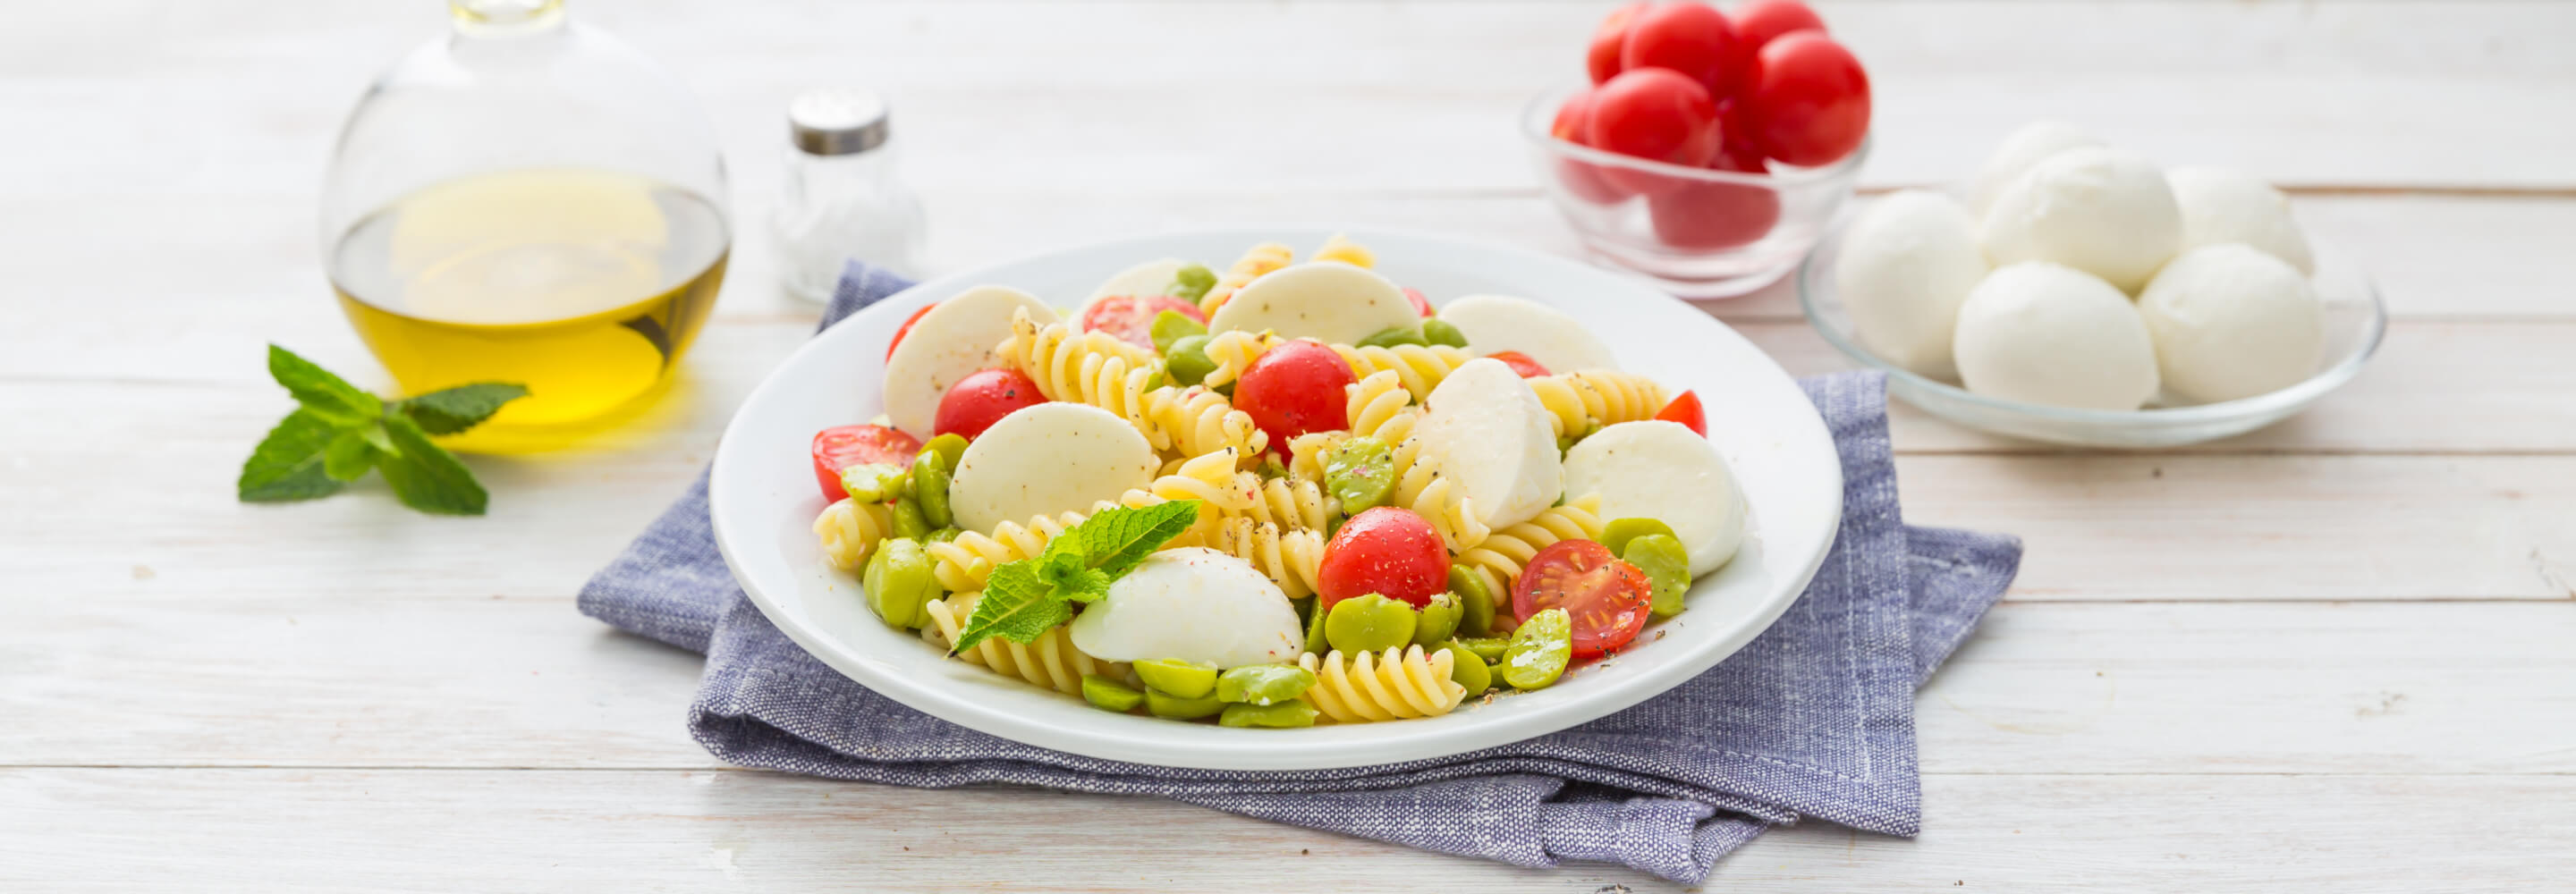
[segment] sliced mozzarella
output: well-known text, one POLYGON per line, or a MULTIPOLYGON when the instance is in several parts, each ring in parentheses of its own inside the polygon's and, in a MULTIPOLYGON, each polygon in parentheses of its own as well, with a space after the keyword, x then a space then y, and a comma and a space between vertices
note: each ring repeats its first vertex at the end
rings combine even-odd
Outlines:
POLYGON ((1058 321, 1058 313, 1027 293, 1007 287, 987 285, 975 287, 936 304, 916 321, 888 359, 883 392, 886 413, 896 428, 925 440, 930 436, 938 405, 951 385, 968 374, 994 365, 993 349, 1010 335, 1014 309, 1025 308, 1041 325, 1058 321))
POLYGON ((1116 414, 1085 404, 1053 402, 1018 409, 1002 418, 969 444, 953 474, 948 497, 959 528, 988 532, 1004 521, 1024 524, 1036 516, 1091 510, 1098 502, 1116 499, 1129 490, 1149 486, 1160 461, 1141 433, 1116 414))
POLYGON ((1209 320, 1210 332, 1271 330, 1285 338, 1312 338, 1333 344, 1352 344, 1389 328, 1417 325, 1421 318, 1397 285, 1375 272, 1339 262, 1297 264, 1262 276, 1240 288, 1209 320))
POLYGON ((1106 597, 1085 607, 1069 626, 1074 646, 1091 657, 1113 661, 1172 659, 1216 664, 1219 668, 1294 661, 1303 649, 1304 635, 1295 611, 1282 589, 1246 561, 1212 549, 1191 547, 1156 552, 1130 573, 1111 584, 1106 597))
POLYGON ((1508 350, 1522 353, 1555 373, 1619 368, 1611 351, 1576 319, 1549 306, 1527 299, 1497 295, 1472 295, 1456 299, 1438 309, 1438 318, 1458 328, 1467 337, 1469 348, 1482 356, 1508 350))
POLYGON ((1601 500, 1600 517, 1606 520, 1633 517, 1658 519, 1673 529, 1685 548, 1693 577, 1716 570, 1736 555, 1744 535, 1748 508, 1726 461, 1711 442, 1676 422, 1640 421, 1611 425, 1577 443, 1564 457, 1565 489, 1572 494, 1597 494, 1601 500))
POLYGON ((1554 504, 1565 490, 1550 414, 1520 376, 1500 361, 1483 357, 1467 362, 1441 381, 1426 398, 1427 411, 1414 430, 1422 448, 1417 463, 1428 463, 1438 475, 1453 483, 1472 503, 1477 520, 1495 529, 1525 521, 1554 504))
POLYGON ((1167 258, 1134 265, 1113 276, 1094 290, 1084 303, 1085 308, 1107 297, 1126 296, 1168 296, 1177 282, 1177 272, 1190 263, 1179 259, 1167 258))

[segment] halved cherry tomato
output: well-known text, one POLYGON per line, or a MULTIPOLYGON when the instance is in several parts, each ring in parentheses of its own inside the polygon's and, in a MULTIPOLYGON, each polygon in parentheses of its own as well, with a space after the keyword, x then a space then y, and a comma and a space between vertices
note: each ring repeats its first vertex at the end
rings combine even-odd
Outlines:
POLYGON ((1621 73, 1650 67, 1669 69, 1698 82, 1716 97, 1736 91, 1726 77, 1740 67, 1737 35, 1726 17, 1708 4, 1683 0, 1647 8, 1628 23, 1620 54, 1621 73))
POLYGON ((1612 11, 1598 25, 1587 49, 1587 71, 1593 84, 1603 83, 1621 71, 1622 48, 1629 24, 1637 15, 1650 7, 1648 2, 1637 2, 1612 11))
POLYGON ((889 361, 896 348, 909 333, 917 322, 937 304, 926 305, 912 313, 900 326, 889 343, 886 353, 886 357, 889 361))
POLYGON ((1533 378, 1551 375, 1550 371, 1540 363, 1520 352, 1507 350, 1485 355, 1491 359, 1501 361, 1522 378, 1533 378))
POLYGON ((1705 412, 1701 401, 1694 391, 1685 390, 1654 415, 1653 419, 1679 423, 1703 437, 1707 435, 1705 412))
POLYGON ((1593 658, 1627 645, 1643 629, 1650 616, 1653 585, 1641 569, 1615 558, 1605 546, 1591 540, 1567 539, 1540 550, 1525 567, 1513 590, 1514 617, 1525 620, 1548 608, 1563 608, 1571 619, 1573 657, 1578 660, 1593 658))
POLYGON ((1196 305, 1172 296, 1112 296, 1092 303, 1084 311, 1079 322, 1079 329, 1107 332, 1131 344, 1149 349, 1155 347, 1150 333, 1152 321, 1163 311, 1174 311, 1204 325, 1206 317, 1196 305))
POLYGON ((952 385, 943 397, 936 411, 933 428, 934 435, 954 433, 971 440, 979 436, 994 423, 1015 410, 1047 402, 1035 382, 1023 372, 1006 369, 986 369, 971 373, 952 385))
POLYGON ((817 433, 812 440, 810 452, 818 483, 826 499, 836 501, 848 497, 841 480, 841 470, 849 466, 876 463, 902 467, 911 465, 922 444, 907 434, 890 428, 869 424, 828 427, 817 433))
MULTIPOLYGON (((1715 100, 1705 86, 1690 77, 1665 68, 1628 69, 1594 91, 1587 122, 1585 143, 1598 149, 1673 164, 1695 167, 1707 164, 1722 149, 1723 135, 1715 100)), ((1602 172, 1608 180, 1634 191, 1650 193, 1672 189, 1689 182, 1669 175, 1607 167, 1602 172)))
POLYGON ((1866 136, 1871 114, 1871 95, 1867 74, 1854 56, 1844 47, 1818 31, 1795 31, 1772 40, 1758 52, 1754 66, 1754 82, 1744 95, 1749 102, 1755 137, 1769 157, 1791 165, 1815 167, 1839 160, 1857 148, 1866 136))
POLYGON ((1288 440, 1306 433, 1347 428, 1345 387, 1356 381, 1352 367, 1330 348, 1306 338, 1283 343, 1263 353, 1242 373, 1236 385, 1233 402, 1267 434, 1270 447, 1284 453, 1288 440))
POLYGON ((1447 588, 1448 554, 1443 539, 1428 521, 1407 508, 1383 506, 1366 510, 1346 521, 1328 544, 1319 563, 1317 587, 1321 601, 1317 609, 1328 608, 1342 600, 1374 593, 1422 607, 1447 588))
POLYGON ((1400 290, 1421 317, 1428 318, 1434 316, 1435 312, 1425 295, 1416 289, 1407 287, 1400 290))
MULTIPOLYGON (((1699 250, 1729 248, 1753 243, 1768 235, 1777 224, 1781 208, 1778 191, 1762 186, 1717 182, 1695 181, 1676 189, 1649 197, 1650 220, 1660 241, 1673 247, 1699 250)), ((1709 167, 1720 170, 1739 170, 1739 165, 1751 165, 1747 173, 1762 173, 1764 169, 1757 151, 1748 160, 1724 155, 1709 167)))

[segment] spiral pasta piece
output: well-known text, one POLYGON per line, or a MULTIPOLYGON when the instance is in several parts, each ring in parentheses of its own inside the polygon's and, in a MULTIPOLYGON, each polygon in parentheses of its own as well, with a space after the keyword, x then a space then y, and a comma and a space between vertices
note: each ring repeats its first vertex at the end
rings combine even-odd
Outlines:
POLYGON ((1170 448, 1185 456, 1198 456, 1224 449, 1233 449, 1241 462, 1250 462, 1268 449, 1268 437, 1246 412, 1233 408, 1225 397, 1204 387, 1175 388, 1167 385, 1146 393, 1144 413, 1151 425, 1168 437, 1170 448))
POLYGON ((1002 522, 990 533, 970 531, 961 532, 951 541, 926 543, 925 549, 935 561, 934 574, 941 587, 951 592, 980 591, 994 568, 1000 565, 1033 557, 1041 553, 1049 542, 1088 517, 1089 513, 1068 511, 1055 516, 1036 516, 1026 524, 1002 522))
POLYGON ((1337 261, 1365 269, 1374 267, 1374 252, 1348 239, 1347 234, 1337 233, 1327 239, 1311 256, 1311 261, 1337 261))
POLYGON ((1352 436, 1350 431, 1334 430, 1303 434, 1289 440, 1290 461, 1287 465, 1289 477, 1320 484, 1325 478, 1324 455, 1352 436))
POLYGON ((1148 394, 1165 385, 1155 354, 1100 331, 1076 332, 1063 323, 1038 324, 1023 307, 1014 311, 1011 334, 994 349, 1004 367, 1027 375, 1046 399, 1084 403, 1105 409, 1129 421, 1158 451, 1172 448, 1169 433, 1154 420, 1148 394))
POLYGON ((1199 307, 1202 312, 1211 317, 1242 287, 1258 277, 1288 266, 1294 259, 1293 250, 1286 245, 1274 242, 1266 242, 1253 247, 1237 260, 1220 276, 1218 281, 1200 300, 1199 307))
POLYGON ((890 508, 886 504, 874 502, 862 504, 844 497, 829 506, 814 520, 813 530, 820 540, 823 553, 830 564, 842 570, 856 570, 892 529, 890 508))
POLYGON ((1416 404, 1414 395, 1405 388, 1400 375, 1391 369, 1370 374, 1345 388, 1348 426, 1351 433, 1373 437, 1390 445, 1399 444, 1409 437, 1422 412, 1416 404))
POLYGON ((1338 723, 1370 722, 1438 716, 1454 710, 1467 695, 1465 687, 1452 680, 1453 658, 1448 649, 1427 653, 1420 645, 1412 645, 1400 651, 1392 647, 1381 653, 1346 654, 1337 650, 1320 657, 1310 652, 1299 657, 1300 666, 1315 674, 1317 680, 1300 697, 1312 704, 1323 717, 1338 723))
POLYGON ((1605 522, 1598 516, 1600 500, 1597 495, 1587 494, 1562 505, 1548 509, 1529 520, 1492 533, 1476 547, 1460 554, 1457 561, 1477 574, 1497 603, 1497 608, 1507 608, 1512 587, 1529 561, 1543 548, 1566 539, 1598 540, 1602 535, 1605 522))
MULTIPOLYGON (((1089 674, 1124 677, 1124 665, 1091 657, 1074 646, 1065 625, 1057 625, 1029 643, 1018 643, 999 636, 987 637, 955 657, 972 664, 981 665, 997 673, 1071 695, 1080 695, 1082 675, 1089 674)), ((955 641, 982 593, 966 592, 931 601, 923 606, 930 622, 922 630, 926 639, 944 648, 955 641)))
POLYGON ((1423 460, 1420 438, 1408 438, 1393 449, 1390 464, 1398 477, 1389 504, 1410 509, 1428 521, 1441 536, 1452 553, 1460 553, 1476 547, 1489 536, 1490 527, 1477 517, 1473 503, 1453 481, 1439 474, 1433 464, 1423 460))
POLYGON ((1328 346, 1351 365, 1357 378, 1365 379, 1381 372, 1393 371, 1407 392, 1417 401, 1423 400, 1438 383, 1458 367, 1475 358, 1467 349, 1445 345, 1355 346, 1335 344, 1328 346))
POLYGON ((1328 526, 1330 517, 1338 510, 1337 502, 1324 492, 1318 481, 1291 476, 1264 480, 1250 472, 1238 473, 1238 485, 1253 488, 1253 498, 1238 513, 1260 524, 1272 524, 1284 530, 1303 529, 1320 531, 1328 526))
POLYGON ((1239 330, 1231 330, 1213 335, 1203 349, 1215 366, 1202 380, 1202 384, 1212 389, 1234 381, 1262 354, 1284 341, 1269 332, 1255 333, 1239 330))
POLYGON ((1220 522, 1211 547, 1244 560, 1268 577, 1292 599, 1315 594, 1325 542, 1321 530, 1283 528, 1277 524, 1239 516, 1220 522))
POLYGON ((1651 419, 1666 403, 1669 395, 1663 385, 1641 375, 1609 370, 1591 370, 1525 379, 1550 414, 1558 437, 1581 437, 1608 425, 1651 419))

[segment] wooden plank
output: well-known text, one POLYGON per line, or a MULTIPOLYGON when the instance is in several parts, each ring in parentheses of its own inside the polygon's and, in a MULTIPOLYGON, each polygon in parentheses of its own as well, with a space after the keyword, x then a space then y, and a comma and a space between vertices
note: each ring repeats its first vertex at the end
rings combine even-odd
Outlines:
MULTIPOLYGON (((686 736, 681 718, 700 674, 696 656, 612 631, 575 613, 567 598, 431 598, 382 594, 360 582, 362 573, 329 566, 282 579, 265 596, 196 591, 181 574, 133 582, 130 594, 17 600, 0 635, 0 707, 18 732, 0 739, 0 765, 370 766, 669 769, 719 765, 686 736)), ((1918 702, 1922 763, 1928 772, 2163 773, 2576 773, 2576 653, 2576 601, 2542 603, 2428 604, 2065 604, 2006 602, 1937 677, 1918 702)))
MULTIPOLYGON (((485 890, 531 886, 649 890, 866 888, 870 890, 1277 891, 1283 877, 1317 890, 1375 890, 1395 879, 1439 879, 1442 889, 1488 891, 1677 890, 1628 870, 1585 864, 1535 871, 1251 820, 1157 800, 994 789, 919 791, 755 773, 352 770, 39 770, 0 770, 0 838, 13 857, 0 863, 0 882, 52 891, 183 884, 191 890, 485 890)), ((1777 891, 1983 888, 2012 890, 2129 891, 2144 889, 2477 891, 2553 885, 2576 868, 2576 819, 2563 807, 2576 791, 2571 776, 2079 776, 1971 775, 1927 778, 1925 835, 1911 842, 1815 824, 1772 832, 1721 863, 1710 890, 1777 891)))

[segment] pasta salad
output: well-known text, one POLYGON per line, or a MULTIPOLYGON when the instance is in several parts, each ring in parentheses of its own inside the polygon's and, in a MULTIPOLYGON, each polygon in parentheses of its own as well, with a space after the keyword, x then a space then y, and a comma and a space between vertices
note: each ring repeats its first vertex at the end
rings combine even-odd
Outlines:
POLYGON ((829 563, 857 576, 875 614, 963 661, 1115 711, 1252 728, 1438 717, 1479 696, 1549 687, 1574 667, 1626 649, 1651 621, 1681 613, 1692 581, 1730 562, 1745 535, 1746 504, 1726 461, 1709 441, 1700 398, 1619 369, 1616 355, 1572 317, 1534 301, 1497 295, 1460 296, 1439 306, 1377 273, 1369 250, 1337 236, 1300 263, 1287 245, 1258 244, 1221 271, 1183 259, 1152 260, 1113 275, 1070 312, 1007 286, 977 286, 921 309, 888 344, 881 419, 817 432, 810 455, 828 505, 812 525, 829 563))

